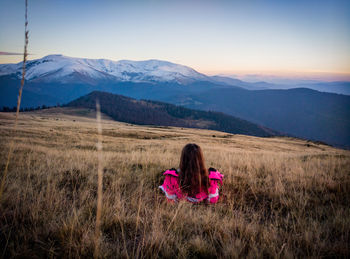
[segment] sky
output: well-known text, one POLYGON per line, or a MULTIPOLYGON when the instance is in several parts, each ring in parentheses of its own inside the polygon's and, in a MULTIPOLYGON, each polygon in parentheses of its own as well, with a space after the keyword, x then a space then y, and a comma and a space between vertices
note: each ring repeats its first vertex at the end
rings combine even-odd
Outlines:
MULTIPOLYGON (((334 79, 350 79, 350 1, 346 0, 275 0, 175 0, 28 0, 29 34, 29 59, 36 59, 51 54, 61 54, 73 57, 140 60, 155 59, 165 60, 189 66, 200 72, 208 74, 255 74, 296 77, 330 77, 334 79)), ((23 53, 24 35, 24 0, 0 0, 0 63, 15 63, 21 61, 22 55, 4 55, 10 53, 23 53)))

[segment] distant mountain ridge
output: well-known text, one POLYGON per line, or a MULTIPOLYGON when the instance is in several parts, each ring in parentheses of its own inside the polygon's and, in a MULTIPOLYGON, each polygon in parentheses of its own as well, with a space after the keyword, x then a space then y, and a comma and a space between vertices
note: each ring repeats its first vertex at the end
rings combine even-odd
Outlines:
POLYGON ((100 103, 102 112, 114 119, 118 121, 136 124, 147 125, 172 126, 207 129, 222 131, 229 133, 250 135, 264 137, 282 135, 275 131, 269 129, 232 116, 217 112, 210 112, 194 110, 161 102, 142 100, 137 100, 123 96, 104 92, 94 91, 69 103, 64 106, 71 107, 95 109, 96 105, 96 98, 100 103))
MULTIPOLYGON (((22 107, 28 107, 42 105, 53 105, 65 103, 87 94, 93 91, 103 91, 130 96, 136 98, 140 98, 156 100, 166 100, 177 94, 184 94, 204 91, 212 88, 223 87, 238 87, 229 85, 222 83, 218 83, 210 77, 200 73, 189 67, 159 60, 133 61, 124 60, 118 61, 114 61, 103 59, 96 59, 74 58, 61 55, 50 55, 39 59, 27 61, 26 66, 26 80, 23 92, 23 98, 22 107)), ((18 86, 20 85, 20 81, 22 70, 22 62, 15 64, 0 64, 0 106, 15 106, 17 102, 18 86)))
MULTIPOLYGON (((193 84, 204 83, 224 87, 239 87, 250 90, 277 89, 287 89, 305 87, 324 92, 331 92, 350 95, 350 82, 329 82, 288 85, 289 84, 277 84, 265 82, 247 82, 226 76, 208 76, 198 72, 190 67, 156 59, 137 61, 126 60, 114 61, 106 59, 98 59, 74 58, 58 54, 56 55, 49 55, 39 59, 27 61, 26 68, 26 80, 31 83, 48 83, 81 84, 94 85, 124 83, 122 82, 157 84, 163 83, 181 85, 185 86, 193 84)), ((3 76, 9 76, 20 79, 22 71, 22 62, 15 64, 0 64, 0 83, 3 76)))
MULTIPOLYGON (((59 55, 49 55, 40 59, 28 61, 26 67, 26 80, 40 82, 76 82, 80 80, 83 81, 89 77, 89 81, 84 82, 94 84, 94 80, 104 80, 126 82, 174 82, 180 84, 187 84, 196 81, 212 81, 209 77, 200 73, 189 67, 172 63, 167 61, 156 60, 136 61, 125 60, 115 61, 104 59, 97 59, 75 58, 59 55)), ((22 62, 17 64, 10 64, 0 65, 0 76, 13 74, 18 76, 21 74, 22 62)))

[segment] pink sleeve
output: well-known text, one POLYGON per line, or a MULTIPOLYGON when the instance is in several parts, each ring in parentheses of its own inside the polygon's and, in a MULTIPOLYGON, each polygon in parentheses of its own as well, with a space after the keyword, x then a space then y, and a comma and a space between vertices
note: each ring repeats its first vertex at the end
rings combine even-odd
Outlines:
POLYGON ((211 171, 209 175, 210 180, 209 195, 209 199, 210 203, 215 203, 218 201, 219 197, 219 181, 221 185, 223 184, 222 179, 223 179, 223 175, 218 171, 211 171))
POLYGON ((163 191, 168 201, 175 201, 179 199, 177 198, 181 198, 180 196, 179 189, 176 176, 175 178, 169 175, 166 175, 163 183, 159 188, 163 191))
POLYGON ((208 190, 209 192, 209 199, 210 203, 216 203, 218 201, 219 197, 219 188, 218 181, 216 180, 210 180, 210 186, 208 190))

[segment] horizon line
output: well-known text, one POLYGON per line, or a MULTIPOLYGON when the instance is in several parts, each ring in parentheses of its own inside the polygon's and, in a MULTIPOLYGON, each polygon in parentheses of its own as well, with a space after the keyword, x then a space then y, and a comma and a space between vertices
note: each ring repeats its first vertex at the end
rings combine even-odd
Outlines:
MULTIPOLYGON (((233 77, 256 76, 275 77, 276 79, 280 78, 301 79, 311 80, 332 81, 350 81, 350 71, 348 72, 341 71, 341 72, 322 71, 312 70, 304 70, 306 71, 291 69, 280 70, 270 69, 226 69, 203 69, 193 66, 183 64, 172 61, 161 59, 155 58, 135 60, 136 59, 119 59, 117 60, 109 58, 97 58, 79 57, 66 55, 57 53, 55 54, 39 55, 31 53, 31 56, 40 56, 37 58, 29 59, 31 60, 40 59, 49 56, 62 56, 70 58, 76 58, 96 60, 107 60, 116 62, 121 61, 149 61, 154 60, 168 62, 179 65, 186 66, 193 69, 198 72, 208 76, 224 76, 233 77), (321 77, 339 77, 343 79, 327 79, 321 77)), ((24 55, 19 52, 10 52, 0 51, 0 65, 7 64, 17 64, 22 62, 22 60, 10 62, 2 61, 1 58, 5 56, 9 56, 13 58, 15 56, 19 56, 24 55)))

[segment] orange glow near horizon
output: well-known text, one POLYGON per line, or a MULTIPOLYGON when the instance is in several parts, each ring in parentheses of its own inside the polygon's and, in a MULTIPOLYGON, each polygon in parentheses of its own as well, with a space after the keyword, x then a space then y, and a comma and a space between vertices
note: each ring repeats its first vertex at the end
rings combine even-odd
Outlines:
POLYGON ((339 72, 317 71, 296 71, 284 70, 286 71, 278 70, 202 70, 198 69, 197 71, 210 76, 217 75, 237 75, 237 77, 247 75, 262 75, 274 77, 295 78, 301 78, 313 80, 336 81, 350 81, 350 73, 344 72, 339 72))

